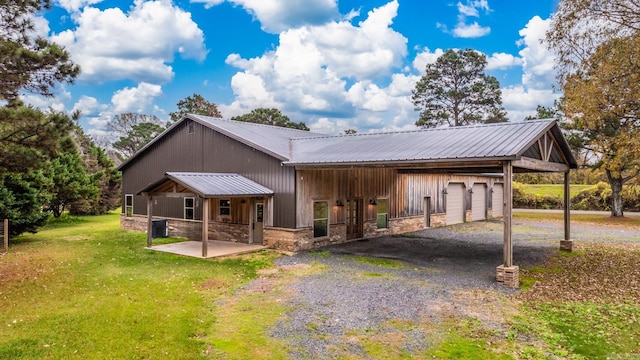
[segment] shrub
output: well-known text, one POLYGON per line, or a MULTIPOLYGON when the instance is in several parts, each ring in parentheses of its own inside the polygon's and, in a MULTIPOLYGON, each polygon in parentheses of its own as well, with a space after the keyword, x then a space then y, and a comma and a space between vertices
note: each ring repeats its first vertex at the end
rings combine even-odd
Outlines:
POLYGON ((581 191, 571 199, 571 208, 577 210, 595 210, 610 211, 610 206, 611 188, 606 182, 599 182, 598 183, 581 191))
POLYGON ((524 185, 515 181, 513 184, 513 206, 516 208, 543 209, 560 209, 564 207, 564 202, 562 198, 556 195, 538 195, 527 192, 524 185))

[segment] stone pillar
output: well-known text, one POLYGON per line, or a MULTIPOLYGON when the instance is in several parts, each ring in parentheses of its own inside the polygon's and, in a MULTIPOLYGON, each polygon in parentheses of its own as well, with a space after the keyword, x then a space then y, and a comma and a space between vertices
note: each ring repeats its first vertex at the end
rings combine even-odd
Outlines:
POLYGON ((500 284, 510 288, 519 288, 519 266, 512 266, 508 267, 501 265, 496 268, 496 281, 500 284))

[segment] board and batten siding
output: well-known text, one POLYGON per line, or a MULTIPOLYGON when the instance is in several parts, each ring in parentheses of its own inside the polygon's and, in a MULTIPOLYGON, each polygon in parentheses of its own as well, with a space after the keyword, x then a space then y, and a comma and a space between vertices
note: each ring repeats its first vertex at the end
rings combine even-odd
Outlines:
POLYGON ((369 205, 369 200, 376 198, 389 198, 389 218, 398 218, 424 215, 425 207, 425 198, 430 198, 431 214, 446 213, 444 192, 450 182, 464 183, 471 187, 475 182, 488 185, 492 178, 486 176, 434 174, 407 172, 393 168, 377 168, 325 169, 302 169, 297 171, 296 184, 298 191, 297 197, 298 207, 296 216, 298 220, 297 227, 302 228, 312 226, 313 220, 312 206, 314 200, 328 200, 330 207, 330 224, 344 223, 345 215, 341 208, 335 205, 337 200, 342 200, 345 204, 347 199, 363 199, 365 221, 375 221, 377 208, 369 205))
MULTIPOLYGON (((292 215, 295 211, 295 172, 293 168, 281 166, 281 161, 251 147, 217 132, 199 123, 188 120, 177 126, 169 133, 154 143, 135 159, 121 169, 123 174, 122 197, 123 204, 125 194, 134 194, 150 184, 162 178, 166 172, 190 172, 237 173, 273 190, 276 194, 272 200, 272 226, 290 228, 295 228, 295 219, 292 215)), ((153 211, 155 216, 183 218, 183 199, 155 197, 153 211)), ((146 196, 134 196, 134 214, 146 215, 146 196)), ((202 220, 202 202, 196 198, 195 219, 202 220)), ((245 214, 238 221, 242 223, 247 221, 245 214)))

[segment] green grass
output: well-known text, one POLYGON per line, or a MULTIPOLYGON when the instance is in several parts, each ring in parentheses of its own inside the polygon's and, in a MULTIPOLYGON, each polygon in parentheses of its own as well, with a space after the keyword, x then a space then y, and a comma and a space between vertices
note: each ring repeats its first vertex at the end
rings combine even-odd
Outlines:
POLYGON ((183 257, 144 249, 145 234, 119 230, 119 214, 113 213, 102 216, 58 219, 36 234, 23 235, 11 241, 9 252, 2 257, 0 264, 0 359, 142 359, 188 359, 207 358, 208 340, 211 336, 217 313, 215 301, 251 280, 259 269, 270 266, 273 255, 269 253, 219 260, 206 260, 183 257))
MULTIPOLYGON (((607 225, 615 225, 635 227, 636 226, 640 226, 640 216, 611 217, 609 214, 579 214, 571 213, 571 222, 577 222, 607 225)), ((514 219, 526 219, 546 221, 549 220, 560 221, 564 221, 564 213, 524 212, 520 212, 516 211, 512 214, 514 219)))
POLYGON ((353 257, 355 261, 367 264, 385 268, 392 269, 399 269, 405 266, 405 263, 399 260, 392 259, 380 258, 362 256, 353 257))
MULTIPOLYGON (((561 198, 564 196, 564 184, 522 184, 526 192, 534 194, 539 196, 546 195, 555 196, 561 198)), ((581 185, 571 184, 570 187, 570 196, 572 197, 578 194, 582 190, 586 188, 593 186, 591 185, 581 185)))

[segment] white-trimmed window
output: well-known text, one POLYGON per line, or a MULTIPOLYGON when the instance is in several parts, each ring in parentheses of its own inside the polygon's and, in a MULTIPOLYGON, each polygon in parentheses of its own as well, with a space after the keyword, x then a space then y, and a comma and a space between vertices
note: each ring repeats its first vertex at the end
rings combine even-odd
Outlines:
POLYGON ((328 236, 329 216, 329 205, 328 201, 313 201, 313 222, 314 238, 323 237, 328 236))
POLYGON ((377 201, 377 228, 380 229, 387 229, 388 227, 388 199, 386 198, 378 198, 377 201))
POLYGON ((125 197, 125 216, 128 217, 132 217, 133 215, 133 195, 131 194, 126 194, 125 197))
POLYGON ((231 204, 230 199, 220 199, 219 202, 219 215, 222 216, 230 216, 230 212, 231 204))
POLYGON ((185 197, 184 200, 184 218, 193 220, 194 218, 195 198, 193 197, 185 197))

